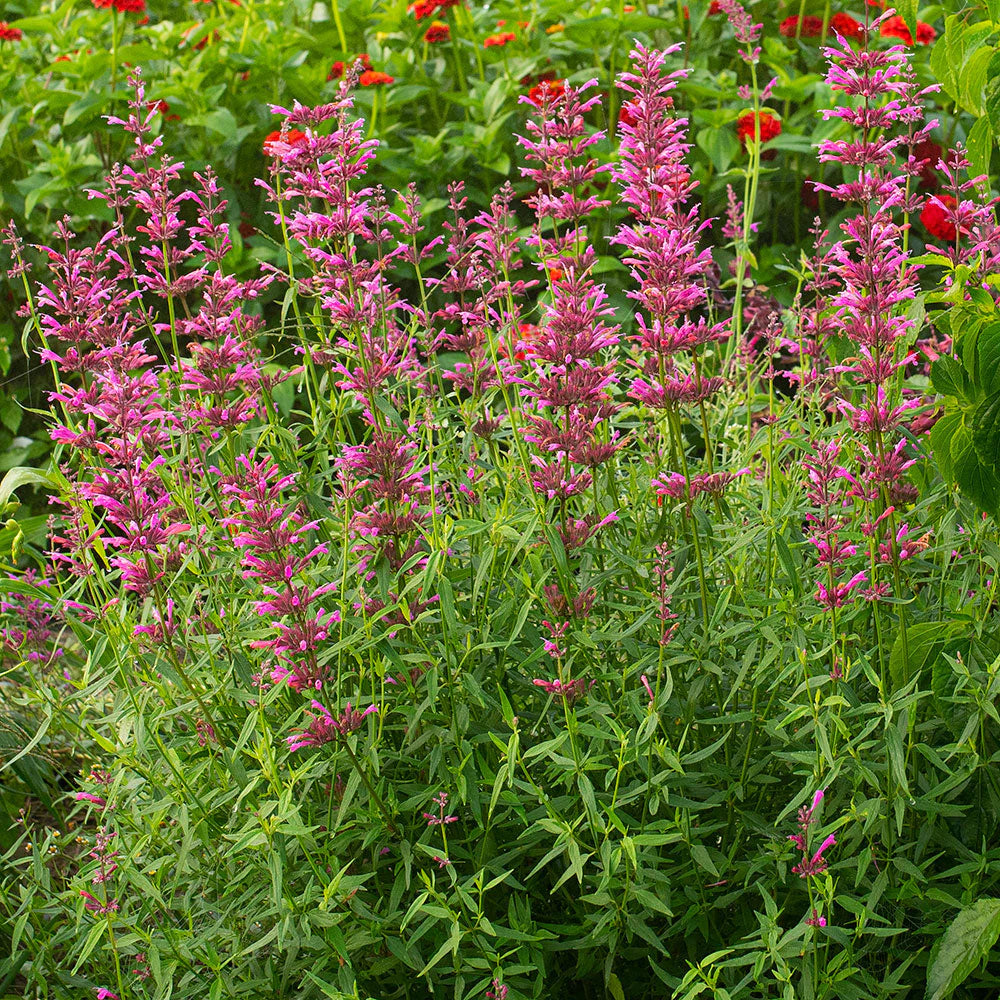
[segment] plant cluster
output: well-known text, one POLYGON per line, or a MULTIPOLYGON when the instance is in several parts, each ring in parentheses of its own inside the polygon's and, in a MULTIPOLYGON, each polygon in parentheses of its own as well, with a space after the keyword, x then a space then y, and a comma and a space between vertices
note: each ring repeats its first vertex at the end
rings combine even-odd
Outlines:
MULTIPOLYGON (((321 103, 286 101, 254 142, 264 253, 247 260, 227 187, 210 164, 174 158, 158 95, 132 67, 127 104, 109 79, 109 149, 127 149, 89 193, 107 227, 59 219, 44 244, 4 227, 26 338, 50 373, 48 468, 13 468, 0 483, 7 576, 0 582, 1 852, 0 995, 123 1000, 164 997, 586 997, 879 998, 993 988, 988 952, 1000 934, 997 639, 1000 235, 985 153, 960 143, 936 149, 935 86, 915 73, 901 31, 921 41, 915 10, 819 20, 828 58, 813 175, 816 221, 803 220, 786 302, 769 295, 760 220, 771 196, 768 153, 790 150, 780 79, 765 80, 770 35, 737 0, 689 9, 690 46, 634 43, 605 80, 567 73, 519 86, 518 183, 450 182, 436 224, 418 183, 379 184, 389 96, 403 74, 389 58, 356 59, 344 43, 321 103), (711 18, 736 43, 742 83, 726 166, 742 157, 712 218, 714 171, 691 100, 705 82, 694 40, 711 18), (49 510, 18 508, 34 486, 49 510)), ((501 60, 536 18, 508 21, 478 47, 466 44, 489 11, 427 1, 405 14, 431 45, 501 60)), ((817 33, 804 8, 779 33, 801 51, 817 33)), ((116 33, 140 4, 107 0, 116 33)), ((218 2, 219 31, 253 12, 218 2)))

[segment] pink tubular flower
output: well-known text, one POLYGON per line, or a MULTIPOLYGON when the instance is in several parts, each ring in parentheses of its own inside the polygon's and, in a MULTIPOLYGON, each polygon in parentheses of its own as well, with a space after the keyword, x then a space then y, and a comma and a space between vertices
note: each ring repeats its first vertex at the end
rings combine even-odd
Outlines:
POLYGON ((81 889, 80 894, 85 900, 85 908, 90 911, 102 915, 118 912, 119 907, 118 899, 109 898, 106 902, 98 899, 90 893, 81 889))
POLYGON ((825 851, 837 843, 835 836, 831 833, 822 843, 810 860, 804 856, 800 863, 792 868, 792 872, 803 878, 814 876, 826 871, 827 863, 823 856, 825 851))
POLYGON ((107 804, 105 799, 87 792, 77 792, 74 797, 78 801, 84 801, 103 807, 107 804))
POLYGON ((815 596, 817 601, 830 609, 840 608, 845 604, 852 591, 868 579, 867 574, 863 571, 858 573, 847 582, 842 584, 834 584, 831 588, 818 581, 815 596))
POLYGON ((341 738, 359 729, 367 716, 378 711, 376 705, 371 705, 362 712, 353 708, 349 701, 339 716, 335 717, 318 701, 313 700, 311 704, 318 714, 308 713, 312 720, 309 725, 295 734, 288 736, 287 740, 290 750, 295 751, 308 747, 317 747, 341 738))
POLYGON ((596 681, 591 681, 588 685, 586 681, 581 678, 566 682, 558 681, 548 681, 537 678, 531 682, 535 685, 540 687, 548 693, 557 697, 561 697, 567 704, 572 705, 587 693, 594 685, 596 681))

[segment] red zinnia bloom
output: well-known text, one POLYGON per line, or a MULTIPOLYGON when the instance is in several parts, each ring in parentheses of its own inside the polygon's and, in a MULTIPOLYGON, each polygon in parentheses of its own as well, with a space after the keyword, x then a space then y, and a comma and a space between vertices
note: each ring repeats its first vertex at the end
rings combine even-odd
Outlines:
POLYGON ((502 32, 489 35, 484 39, 483 46, 486 48, 506 45, 507 43, 516 39, 516 34, 512 32, 502 32))
POLYGON ((416 20, 420 20, 436 13, 457 5, 461 0, 417 0, 417 2, 410 5, 409 9, 414 15, 416 20))
POLYGON ((545 80, 530 88, 528 95, 529 100, 535 105, 540 107, 542 103, 543 89, 547 87, 550 99, 559 99, 565 92, 565 81, 561 79, 545 80))
POLYGON ((361 86, 368 87, 394 83, 394 77, 381 71, 367 70, 362 73, 359 81, 361 86))
MULTIPOLYGON (((881 24, 880 34, 885 37, 896 37, 908 45, 914 44, 912 36, 903 18, 897 15, 890 18, 881 24)), ((917 43, 924 45, 930 44, 936 36, 936 31, 931 25, 917 21, 916 32, 917 43)))
POLYGON ((798 16, 791 16, 782 21, 779 27, 779 33, 786 37, 794 38, 798 27, 799 37, 815 37, 821 35, 823 26, 823 18, 814 16, 806 16, 801 19, 801 24, 798 16))
MULTIPOLYGON (((762 145, 767 143, 781 134, 782 129, 780 121, 770 113, 766 111, 757 113, 757 121, 759 125, 760 141, 762 145)), ((755 115, 753 111, 747 111, 740 115, 737 122, 737 135, 745 150, 748 139, 753 139, 756 133, 755 122, 755 115)))
POLYGON ((291 129, 282 137, 281 131, 274 131, 267 136, 263 143, 263 150, 264 154, 270 156, 275 154, 276 151, 271 144, 276 141, 284 141, 287 145, 296 146, 300 146, 304 145, 307 139, 306 134, 299 130, 291 129))
POLYGON ((93 6, 99 9, 113 8, 120 13, 140 13, 146 11, 146 5, 145 0, 92 0, 93 6))
POLYGON ((19 41, 22 37, 22 30, 15 27, 11 27, 6 21, 0 21, 0 41, 19 41))
POLYGON ((851 39, 860 40, 863 33, 863 26, 855 19, 846 13, 838 12, 831 17, 829 27, 846 39, 851 39))
POLYGON ((447 23, 435 20, 425 32, 423 38, 426 43, 434 43, 446 41, 450 40, 450 27, 447 23))
POLYGON ((948 209, 955 209, 957 205, 956 200, 952 195, 944 194, 930 199, 922 210, 920 218, 922 224, 929 233, 936 238, 945 242, 952 243, 956 240, 957 232, 955 225, 948 216, 948 209))

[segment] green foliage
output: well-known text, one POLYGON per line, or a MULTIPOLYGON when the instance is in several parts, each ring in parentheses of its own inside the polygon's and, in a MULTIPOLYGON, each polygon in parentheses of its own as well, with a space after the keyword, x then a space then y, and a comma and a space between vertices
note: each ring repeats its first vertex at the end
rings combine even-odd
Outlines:
POLYGON ((1000 935, 1000 900, 989 898, 980 900, 959 912, 934 948, 928 970, 926 1000, 947 1000, 989 954, 1000 935))

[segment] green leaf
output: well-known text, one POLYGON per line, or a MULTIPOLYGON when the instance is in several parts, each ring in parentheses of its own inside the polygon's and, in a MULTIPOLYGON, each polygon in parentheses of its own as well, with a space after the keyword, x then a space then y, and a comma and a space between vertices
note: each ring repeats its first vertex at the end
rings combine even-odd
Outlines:
POLYGON ((894 0, 894 5, 898 13, 903 19, 910 33, 911 39, 917 39, 918 8, 919 0, 894 0))
POLYGON ((975 450, 981 462, 992 468, 1000 467, 1000 392, 996 392, 982 401, 976 409, 972 418, 972 438, 975 450))
POLYGON ((1000 899, 986 898, 961 911, 948 927, 932 955, 928 970, 926 1000, 944 1000, 951 995, 956 988, 963 983, 976 966, 987 956, 1000 936, 1000 899))
POLYGON ((1000 391, 1000 323, 993 323, 980 331, 976 340, 975 363, 975 369, 973 373, 973 383, 988 395, 1000 391))
POLYGON ((939 38, 933 47, 930 60, 931 69, 944 90, 953 100, 957 100, 958 94, 958 88, 953 65, 949 57, 947 35, 939 38))
POLYGON ((997 510, 997 502, 1000 497, 1000 479, 993 471, 992 467, 982 462, 975 448, 972 433, 963 421, 952 438, 950 450, 953 475, 958 487, 983 510, 994 515, 997 510))
POLYGON ((1000 50, 995 50, 987 70, 987 80, 984 93, 984 107, 995 136, 1000 138, 1000 50))
POLYGON ((954 630, 955 622, 939 622, 913 623, 906 628, 904 641, 904 634, 902 630, 898 633, 891 650, 889 666, 894 686, 899 687, 924 669, 926 665, 936 659, 954 630))
POLYGON ((54 490, 58 490, 58 484, 55 478, 42 470, 26 467, 18 467, 9 470, 0 483, 0 513, 5 508, 11 497, 20 487, 27 485, 43 485, 54 490))
POLYGON ((694 861, 702 868, 716 878, 719 878, 719 872, 712 860, 706 847, 700 844, 691 845, 691 855, 694 861))
POLYGON ((988 67, 993 55, 993 50, 989 46, 976 50, 961 69, 959 75, 959 87, 961 104, 974 114, 980 116, 983 112, 984 89, 987 79, 988 67))
POLYGON ((708 157, 717 172, 722 173, 727 170, 739 151, 739 143, 733 131, 722 127, 708 127, 699 131, 696 137, 696 144, 708 157))
POLYGON ((989 118, 984 116, 979 118, 968 133, 967 140, 967 155, 970 161, 970 176, 975 177, 989 174, 994 142, 993 130, 989 118))
POLYGON ((236 140, 238 129, 237 122, 232 112, 225 108, 220 108, 214 111, 192 118, 188 124, 195 126, 199 125, 221 136, 227 140, 236 140))
POLYGON ((961 423, 962 415, 958 413, 948 413, 936 421, 931 432, 931 447, 943 478, 949 483, 954 483, 953 469, 951 461, 951 441, 957 429, 961 423))
POLYGON ((942 355, 933 362, 931 369, 931 380, 934 390, 943 395, 955 396, 963 400, 967 398, 969 386, 969 377, 960 363, 949 355, 942 355))

